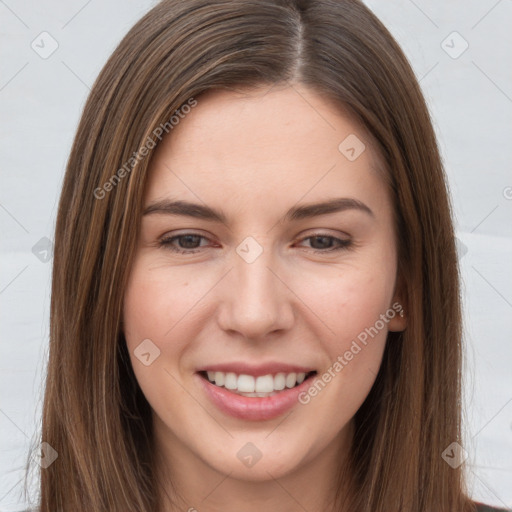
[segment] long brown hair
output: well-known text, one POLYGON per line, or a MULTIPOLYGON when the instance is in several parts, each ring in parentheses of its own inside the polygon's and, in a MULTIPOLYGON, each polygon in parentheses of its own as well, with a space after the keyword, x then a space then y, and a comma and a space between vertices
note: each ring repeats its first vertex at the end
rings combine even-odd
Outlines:
POLYGON ((390 33, 361 1, 349 0, 164 0, 151 10, 125 36, 100 73, 86 103, 69 158, 57 216, 51 304, 49 360, 42 417, 42 440, 58 451, 58 460, 41 471, 40 512, 75 511, 99 512, 156 511, 161 506, 155 468, 151 412, 132 371, 122 331, 122 302, 137 238, 144 189, 158 126, 168 125, 170 117, 193 98, 200 104, 200 94, 211 89, 238 89, 282 83, 302 83, 351 113, 376 142, 393 202, 398 242, 398 271, 409 323, 405 332, 389 334, 383 361, 373 388, 355 418, 355 432, 351 458, 356 500, 349 510, 368 512, 468 511, 474 508, 465 493, 462 467, 450 467, 441 454, 453 442, 460 442, 461 322, 457 260, 446 180, 428 110, 411 66, 390 33))

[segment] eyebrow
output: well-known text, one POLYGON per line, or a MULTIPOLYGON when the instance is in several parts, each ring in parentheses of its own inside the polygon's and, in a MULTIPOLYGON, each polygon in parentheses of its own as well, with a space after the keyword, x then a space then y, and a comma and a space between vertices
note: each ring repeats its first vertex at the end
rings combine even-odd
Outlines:
MULTIPOLYGON (((283 217, 283 221, 288 222, 296 221, 323 215, 351 210, 358 210, 374 217, 374 213, 367 205, 360 201, 352 198, 335 198, 322 202, 295 206, 289 209, 283 217)), ((208 206, 180 200, 174 201, 164 199, 149 204, 143 211, 143 215, 156 214, 162 214, 184 216, 223 223, 227 225, 227 217, 222 211, 214 209, 208 206)))

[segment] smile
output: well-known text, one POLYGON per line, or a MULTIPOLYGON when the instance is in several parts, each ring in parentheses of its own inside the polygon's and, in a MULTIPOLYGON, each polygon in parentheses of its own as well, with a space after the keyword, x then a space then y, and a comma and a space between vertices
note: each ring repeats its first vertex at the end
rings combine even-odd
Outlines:
POLYGON ((250 421, 263 421, 273 419, 278 417, 299 404, 298 396, 310 387, 317 373, 316 371, 300 372, 286 372, 269 373, 257 376, 244 373, 205 370, 194 373, 206 397, 212 404, 224 414, 238 419, 250 421))
POLYGON ((238 395, 249 397, 265 397, 272 396, 286 389, 291 389, 301 384, 306 378, 317 372, 313 371, 307 373, 303 372, 297 373, 296 372, 286 373, 281 372, 274 375, 270 374, 256 377, 246 374, 237 374, 233 372, 207 371, 200 374, 211 383, 218 387, 222 387, 238 395))

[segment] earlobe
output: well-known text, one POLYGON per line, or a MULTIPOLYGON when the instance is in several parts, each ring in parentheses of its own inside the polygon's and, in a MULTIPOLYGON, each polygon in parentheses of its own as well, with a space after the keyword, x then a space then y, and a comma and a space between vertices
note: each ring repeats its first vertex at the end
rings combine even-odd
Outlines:
POLYGON ((390 320, 388 325, 389 331, 396 332, 404 331, 407 326, 407 316, 404 307, 401 302, 397 300, 392 305, 390 309, 390 320))

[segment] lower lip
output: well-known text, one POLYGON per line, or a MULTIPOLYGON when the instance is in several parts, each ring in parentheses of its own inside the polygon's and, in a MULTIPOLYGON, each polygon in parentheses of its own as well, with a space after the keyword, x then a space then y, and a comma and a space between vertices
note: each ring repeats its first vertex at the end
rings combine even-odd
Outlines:
POLYGON ((290 409, 298 403, 298 397, 301 392, 305 391, 310 387, 312 380, 316 374, 311 376, 296 387, 281 391, 272 396, 266 397, 247 397, 233 393, 226 389, 210 383, 207 379, 196 373, 197 378, 199 379, 207 395, 216 406, 223 412, 233 417, 246 420, 255 421, 269 420, 278 417, 290 409))

